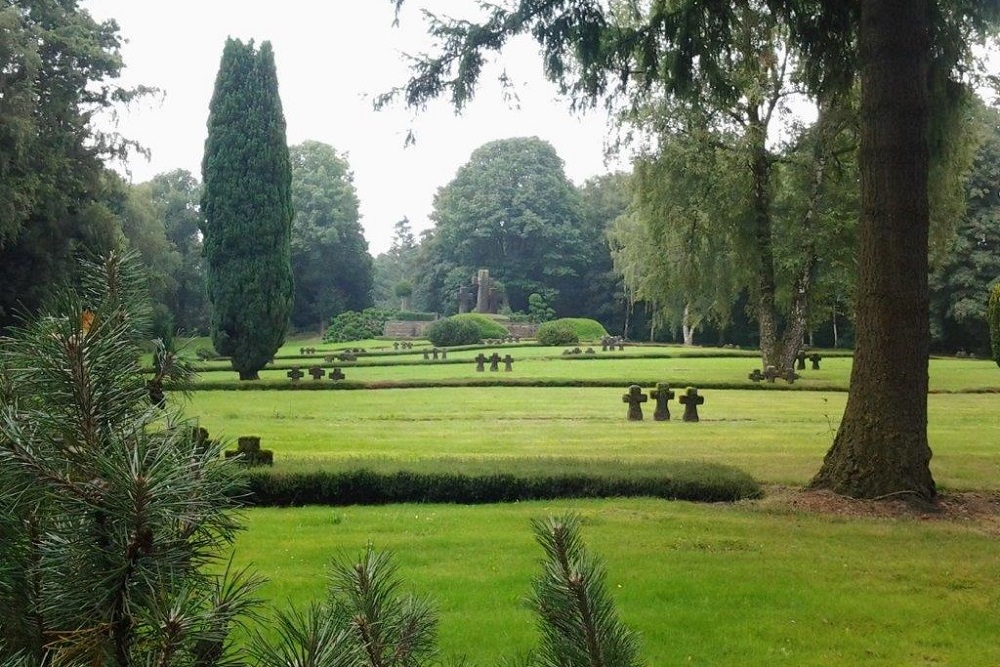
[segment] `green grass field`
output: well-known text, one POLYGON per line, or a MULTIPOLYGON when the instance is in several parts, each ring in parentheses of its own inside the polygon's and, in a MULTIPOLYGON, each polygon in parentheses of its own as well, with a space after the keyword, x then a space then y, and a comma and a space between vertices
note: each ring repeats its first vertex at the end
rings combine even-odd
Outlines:
MULTIPOLYGON (((525 650, 536 640, 532 617, 522 604, 541 555, 531 540, 530 519, 572 510, 584 516, 584 540, 607 561, 609 584, 625 621, 642 634, 642 654, 649 665, 1000 665, 1000 588, 1000 524, 995 520, 860 519, 796 511, 767 497, 761 501, 708 505, 640 499, 579 500, 475 506, 424 505, 250 510, 235 552, 238 564, 252 563, 272 581, 263 592, 269 600, 299 604, 322 598, 326 566, 336 554, 359 554, 368 541, 396 553, 401 573, 416 592, 434 597, 441 612, 441 647, 448 656, 467 655, 472 665, 494 665, 501 656, 525 650)), ((365 391, 192 391, 185 409, 215 436, 261 435, 263 447, 275 450, 276 468, 293 471, 363 467, 385 470, 500 472, 546 469, 655 473, 675 462, 705 462, 736 466, 768 485, 802 486, 816 472, 837 428, 845 401, 851 358, 831 356, 788 391, 764 391, 747 381, 747 389, 705 389, 699 424, 680 422, 681 406, 672 402, 673 421, 654 422, 647 402, 645 422, 626 422, 622 395, 628 382, 668 381, 675 386, 744 379, 757 360, 728 355, 710 359, 675 348, 631 348, 607 358, 566 360, 554 349, 523 346, 511 352, 519 359, 511 376, 540 379, 607 379, 611 387, 454 387, 365 391)), ((1000 372, 991 361, 934 359, 930 369, 929 428, 933 472, 941 490, 997 494, 1000 487, 1000 372)), ((481 377, 470 360, 478 351, 454 352, 465 364, 425 364, 419 354, 407 355, 412 365, 387 365, 405 355, 377 358, 386 365, 346 368, 349 379, 390 380, 481 377)), ((281 370, 265 371, 265 383, 288 383, 281 370)))

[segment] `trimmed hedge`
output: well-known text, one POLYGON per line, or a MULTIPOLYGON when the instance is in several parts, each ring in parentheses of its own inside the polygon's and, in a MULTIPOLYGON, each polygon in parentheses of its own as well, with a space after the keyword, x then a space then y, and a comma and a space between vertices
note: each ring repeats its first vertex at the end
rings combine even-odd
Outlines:
POLYGON ((419 473, 404 471, 381 473, 366 469, 335 472, 317 472, 294 474, 258 470, 246 472, 249 491, 248 504, 258 506, 345 505, 374 505, 394 503, 446 503, 479 504, 567 498, 654 497, 666 499, 711 502, 729 502, 762 496, 761 486, 744 472, 723 466, 701 467, 702 474, 679 475, 668 477, 627 478, 577 474, 522 476, 507 474, 468 475, 456 473, 419 473))

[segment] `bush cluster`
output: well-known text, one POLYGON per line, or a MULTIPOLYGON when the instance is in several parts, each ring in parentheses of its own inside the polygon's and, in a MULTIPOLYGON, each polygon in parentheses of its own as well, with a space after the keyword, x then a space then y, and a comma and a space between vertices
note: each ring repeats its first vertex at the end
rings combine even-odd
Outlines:
POLYGON ((386 321, 395 317, 395 311, 373 308, 368 308, 361 312, 353 311, 346 311, 334 317, 323 338, 324 342, 346 342, 369 339, 382 335, 386 321))
POLYGON ((750 476, 738 470, 712 468, 704 475, 678 475, 670 477, 626 478, 576 474, 518 476, 507 474, 469 475, 457 473, 420 473, 405 471, 382 473, 365 469, 331 472, 327 471, 291 474, 260 470, 248 471, 249 503, 261 506, 340 505, 370 505, 411 502, 477 504, 566 498, 645 497, 711 502, 734 501, 761 496, 761 487, 750 476))
POLYGON ((511 334, 508 329, 489 316, 477 313, 466 313, 452 316, 450 319, 472 322, 479 330, 480 334, 480 339, 494 339, 505 338, 511 334))
POLYGON ((579 343, 580 338, 575 330, 567 323, 560 321, 550 321, 540 325, 536 333, 536 338, 540 344, 547 346, 561 346, 579 343))
POLYGON ((435 322, 427 328, 424 335, 435 347, 450 347, 480 343, 482 339, 479 328, 471 321, 446 318, 435 322))

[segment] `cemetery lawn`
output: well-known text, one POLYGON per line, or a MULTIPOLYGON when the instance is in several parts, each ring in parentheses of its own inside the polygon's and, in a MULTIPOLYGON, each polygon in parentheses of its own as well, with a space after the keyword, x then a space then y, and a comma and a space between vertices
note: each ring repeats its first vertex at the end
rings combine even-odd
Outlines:
POLYGON ((540 551, 532 541, 529 519, 573 511, 584 517, 583 536, 590 549, 606 560, 609 588, 626 623, 641 634, 641 653, 647 665, 757 666, 852 665, 886 666, 943 664, 971 666, 1000 664, 1000 591, 1000 526, 994 521, 899 518, 846 518, 835 515, 797 512, 791 505, 765 501, 712 505, 637 499, 528 502, 485 506, 402 505, 379 507, 256 509, 245 513, 249 530, 238 539, 235 564, 252 564, 272 580, 262 593, 272 601, 302 604, 322 598, 326 565, 335 555, 359 555, 367 542, 394 553, 407 589, 434 599, 441 613, 441 647, 447 656, 466 655, 474 665, 495 665, 500 657, 528 649, 537 639, 532 616, 522 602, 538 569, 540 551))
MULTIPOLYGON (((328 372, 336 365, 342 369, 348 381, 365 383, 456 382, 599 384, 624 387, 633 382, 649 388, 659 382, 667 382, 673 387, 693 386, 758 389, 800 389, 847 391, 852 359, 848 356, 835 356, 822 359, 820 370, 802 369, 799 380, 790 387, 782 379, 771 385, 753 383, 747 375, 761 364, 756 357, 738 356, 735 350, 717 350, 721 356, 708 357, 675 348, 626 348, 625 352, 599 353, 593 356, 562 357, 557 348, 523 347, 485 348, 450 352, 447 360, 424 361, 421 353, 360 357, 356 363, 327 363, 323 357, 276 359, 273 367, 263 369, 257 382, 240 382, 226 361, 202 363, 199 382, 236 389, 279 387, 290 388, 288 370, 296 366, 304 372, 316 364, 328 372), (511 372, 504 372, 502 361, 497 371, 477 372, 475 358, 480 353, 490 356, 494 351, 503 357, 509 354, 515 359, 511 372)), ((930 391, 935 392, 1000 392, 1000 374, 992 360, 941 358, 930 361, 930 391)), ((330 379, 313 380, 307 375, 298 383, 309 387, 331 385, 330 379)))
MULTIPOLYGON (((705 390, 700 424, 680 422, 681 406, 671 403, 672 422, 653 422, 651 403, 644 405, 645 421, 626 422, 622 388, 482 388, 393 389, 376 391, 192 391, 184 412, 198 418, 214 437, 262 436, 262 446, 275 451, 276 470, 371 468, 383 471, 405 469, 478 473, 544 469, 601 471, 637 468, 654 472, 663 463, 701 462, 739 467, 764 484, 803 485, 815 474, 837 428, 846 398, 846 392, 705 390)), ((934 456, 931 469, 940 488, 954 490, 1000 490, 1000 414, 994 394, 944 394, 929 396, 929 437, 934 456)))

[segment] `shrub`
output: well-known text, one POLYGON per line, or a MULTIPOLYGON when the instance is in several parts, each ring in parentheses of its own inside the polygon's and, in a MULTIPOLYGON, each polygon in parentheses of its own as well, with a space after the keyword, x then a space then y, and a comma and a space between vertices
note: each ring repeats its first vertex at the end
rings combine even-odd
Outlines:
POLYGON ((539 343, 548 346, 558 346, 579 343, 579 337, 575 330, 567 323, 560 321, 550 321, 540 325, 536 333, 536 337, 539 343))
POLYGON ((1000 366, 1000 283, 992 287, 990 294, 987 309, 987 320, 990 336, 992 356, 995 362, 1000 366))
POLYGON ((479 329, 473 321, 463 320, 452 317, 436 321, 428 327, 425 333, 426 338, 436 347, 449 347, 475 344, 482 341, 482 336, 479 329))
POLYGON ((337 343, 369 339, 382 335, 385 322, 394 317, 396 311, 372 308, 368 308, 361 312, 353 311, 346 311, 334 317, 324 336, 324 341, 337 343))
POLYGON ((561 318, 553 321, 556 323, 563 323, 568 325, 574 330, 581 341, 597 341, 609 335, 604 327, 598 322, 594 320, 586 318, 561 318))
POLYGON ((467 313, 452 316, 451 319, 458 321, 467 321, 471 322, 479 329, 480 339, 497 339, 506 337, 510 335, 509 330, 505 327, 489 316, 477 313, 467 313))

